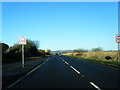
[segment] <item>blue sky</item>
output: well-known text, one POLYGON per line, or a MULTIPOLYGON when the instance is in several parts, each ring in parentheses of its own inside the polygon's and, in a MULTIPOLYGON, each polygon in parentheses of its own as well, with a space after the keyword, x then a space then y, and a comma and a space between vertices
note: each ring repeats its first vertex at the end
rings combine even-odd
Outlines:
POLYGON ((12 2, 3 2, 2 7, 2 41, 10 46, 11 46, 18 42, 20 37, 24 36, 32 40, 39 41, 40 45, 39 48, 42 49, 60 50, 73 49, 81 48, 88 49, 99 47, 101 47, 105 50, 117 50, 117 44, 115 41, 115 37, 118 32, 118 3, 116 2, 35 2, 20 2, 16 3, 12 2))

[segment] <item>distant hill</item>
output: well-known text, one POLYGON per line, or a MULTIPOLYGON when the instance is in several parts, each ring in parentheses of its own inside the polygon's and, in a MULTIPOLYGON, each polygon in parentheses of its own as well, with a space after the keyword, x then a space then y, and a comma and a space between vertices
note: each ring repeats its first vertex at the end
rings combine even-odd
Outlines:
POLYGON ((66 53, 73 52, 73 50, 57 50, 55 51, 51 51, 51 53, 54 53, 52 54, 57 53, 66 53))

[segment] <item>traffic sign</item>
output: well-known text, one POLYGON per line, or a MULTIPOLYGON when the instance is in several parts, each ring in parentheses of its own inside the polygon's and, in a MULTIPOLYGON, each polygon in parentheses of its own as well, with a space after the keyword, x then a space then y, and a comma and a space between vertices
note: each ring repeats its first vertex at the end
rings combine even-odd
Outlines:
POLYGON ((24 68, 24 46, 26 43, 26 37, 20 37, 19 42, 20 45, 21 43, 22 47, 22 68, 24 68))
POLYGON ((26 37, 20 37, 19 42, 19 44, 26 44, 26 37))
POLYGON ((119 43, 120 43, 120 36, 116 36, 116 42, 119 43))

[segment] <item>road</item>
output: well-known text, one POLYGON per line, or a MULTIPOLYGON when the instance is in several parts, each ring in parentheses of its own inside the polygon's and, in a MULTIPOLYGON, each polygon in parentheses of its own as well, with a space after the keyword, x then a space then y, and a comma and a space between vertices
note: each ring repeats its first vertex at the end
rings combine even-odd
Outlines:
POLYGON ((26 60, 25 58, 25 66, 26 67, 22 68, 21 63, 21 61, 8 63, 3 63, 2 66, 2 85, 3 89, 10 85, 11 83, 15 81, 20 77, 24 75, 26 75, 24 74, 30 71, 37 66, 41 64, 45 61, 47 61, 45 60, 49 57, 43 57, 45 58, 36 59, 32 59, 26 60))
POLYGON ((36 68, 23 77, 21 78, 17 81, 8 87, 11 88, 91 88, 100 90, 104 88, 119 88, 119 84, 120 78, 119 79, 120 70, 115 68, 112 68, 110 67, 97 64, 94 64, 86 61, 80 60, 78 60, 64 56, 60 56, 56 55, 51 57, 45 62, 41 65, 36 68))

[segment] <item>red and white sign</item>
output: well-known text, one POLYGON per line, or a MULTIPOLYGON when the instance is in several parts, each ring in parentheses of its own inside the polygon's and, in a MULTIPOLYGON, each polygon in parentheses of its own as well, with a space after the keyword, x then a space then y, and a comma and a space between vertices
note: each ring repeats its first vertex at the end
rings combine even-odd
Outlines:
POLYGON ((120 36, 116 36, 116 42, 119 43, 120 43, 120 36))
POLYGON ((26 37, 20 37, 19 42, 19 44, 26 44, 26 37))

